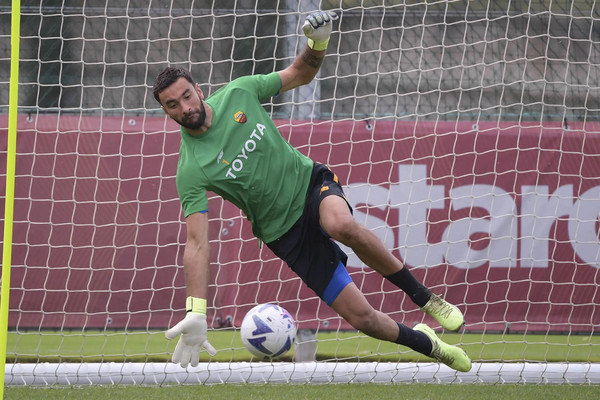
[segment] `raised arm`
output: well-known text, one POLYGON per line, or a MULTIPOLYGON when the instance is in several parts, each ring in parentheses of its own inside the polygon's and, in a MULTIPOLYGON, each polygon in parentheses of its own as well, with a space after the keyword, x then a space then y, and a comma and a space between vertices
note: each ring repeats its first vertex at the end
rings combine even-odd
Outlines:
POLYGON ((291 65, 283 70, 278 72, 282 81, 282 86, 280 93, 290 90, 302 85, 307 84, 313 80, 319 70, 325 55, 331 33, 333 21, 338 19, 338 15, 333 12, 319 11, 311 14, 307 17, 303 27, 304 34, 308 39, 308 43, 291 65))

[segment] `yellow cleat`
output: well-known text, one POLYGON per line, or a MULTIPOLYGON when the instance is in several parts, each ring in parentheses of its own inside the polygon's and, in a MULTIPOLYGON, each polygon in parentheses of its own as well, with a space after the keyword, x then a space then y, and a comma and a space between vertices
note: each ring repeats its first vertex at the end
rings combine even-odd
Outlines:
POLYGON ((433 293, 432 296, 426 305, 421 308, 422 311, 431 316, 445 329, 451 331, 458 331, 465 323, 463 313, 456 307, 433 293))
POLYGON ((453 369, 463 372, 470 372, 472 365, 472 361, 463 349, 446 343, 439 339, 433 330, 425 324, 422 323, 415 326, 414 330, 419 331, 427 335, 431 341, 433 349, 430 357, 435 359, 438 361, 443 363, 453 369))

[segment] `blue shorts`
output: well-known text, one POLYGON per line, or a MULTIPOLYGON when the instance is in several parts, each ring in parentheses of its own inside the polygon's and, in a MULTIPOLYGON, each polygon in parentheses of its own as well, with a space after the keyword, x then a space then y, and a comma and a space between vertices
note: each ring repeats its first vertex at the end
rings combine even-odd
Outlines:
MULTIPOLYGON (((315 163, 309 184, 304 211, 301 217, 283 236, 267 245, 277 256, 287 263, 290 268, 322 299, 330 306, 342 290, 352 281, 346 269, 347 256, 341 249, 322 229, 319 222, 319 207, 322 200, 329 195, 336 195, 346 199, 336 175, 328 168, 321 164, 315 163)), ((348 206, 352 213, 352 208, 348 206)))

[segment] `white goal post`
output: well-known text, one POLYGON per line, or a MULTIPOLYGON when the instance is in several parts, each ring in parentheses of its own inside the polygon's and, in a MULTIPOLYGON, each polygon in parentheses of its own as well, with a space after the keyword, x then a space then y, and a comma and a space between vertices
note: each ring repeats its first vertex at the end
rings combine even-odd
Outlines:
MULTIPOLYGON (((19 104, 6 385, 137 383, 324 382, 600 383, 600 108, 600 3, 596 0, 343 1, 155 0, 104 1, 22 0, 21 17, 19 104), (217 349, 225 361, 203 355, 200 368, 185 370, 166 362, 174 347, 161 333, 183 317, 185 297, 182 263, 185 229, 174 181, 179 147, 178 127, 166 118, 150 92, 155 77, 167 64, 188 67, 207 96, 238 76, 273 72, 289 65, 307 42, 300 29, 306 13, 320 8, 340 13, 318 78, 308 85, 274 98, 264 105, 288 140, 304 154, 331 167, 342 180, 356 218, 372 230, 423 282, 464 311, 467 322, 462 333, 448 337, 467 350, 475 364, 470 374, 457 373, 396 345, 392 350, 356 332, 313 294, 287 267, 253 237, 248 221, 237 209, 213 195, 209 200, 213 264, 208 307, 210 334, 232 333, 230 341, 217 349), (258 303, 275 302, 291 312, 304 334, 299 349, 333 347, 333 353, 277 363, 252 363, 235 334, 245 313, 258 303)), ((349 274, 375 307, 408 325, 424 321, 435 324, 400 292, 350 254, 349 274)), ((0 7, 0 172, 6 179, 11 7, 3 2, 0 7)))

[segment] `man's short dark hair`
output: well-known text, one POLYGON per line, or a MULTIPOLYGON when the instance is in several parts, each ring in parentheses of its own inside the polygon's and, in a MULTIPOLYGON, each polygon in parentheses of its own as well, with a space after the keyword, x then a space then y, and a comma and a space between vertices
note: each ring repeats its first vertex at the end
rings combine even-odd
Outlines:
POLYGON ((159 95, 162 91, 170 86, 181 77, 185 78, 189 82, 193 85, 196 85, 191 75, 190 71, 182 67, 167 67, 159 74, 155 80, 153 87, 153 93, 154 97, 158 102, 162 104, 160 100, 159 95))

